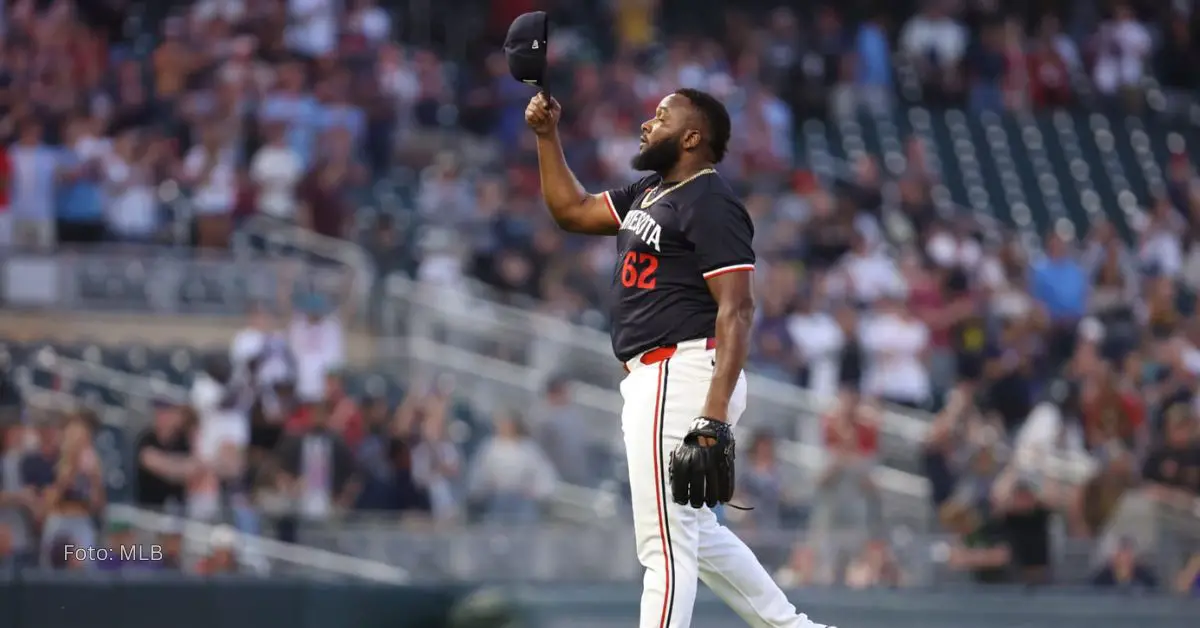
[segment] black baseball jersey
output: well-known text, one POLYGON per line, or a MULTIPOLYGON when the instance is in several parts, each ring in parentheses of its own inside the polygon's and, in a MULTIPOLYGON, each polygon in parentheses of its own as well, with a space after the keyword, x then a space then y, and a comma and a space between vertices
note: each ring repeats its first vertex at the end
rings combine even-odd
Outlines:
POLYGON ((612 345, 618 360, 626 361, 646 350, 694 339, 714 337, 717 306, 705 280, 724 273, 753 270, 756 258, 752 248, 753 224, 747 211, 724 179, 712 170, 681 183, 663 182, 657 174, 646 177, 629 186, 604 193, 610 209, 621 226, 617 235, 618 262, 614 272, 611 293, 612 345))

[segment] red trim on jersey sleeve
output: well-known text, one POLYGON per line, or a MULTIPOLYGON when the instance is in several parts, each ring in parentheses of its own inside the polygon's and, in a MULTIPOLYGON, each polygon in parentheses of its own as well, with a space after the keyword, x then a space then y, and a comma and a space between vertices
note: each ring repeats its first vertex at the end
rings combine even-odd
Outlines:
POLYGON ((725 274, 733 272, 755 271, 755 265, 751 263, 752 264, 735 264, 711 270, 702 274, 703 278, 707 280, 725 274))
POLYGON ((619 227, 623 222, 612 201, 610 194, 606 191, 601 195, 614 219, 619 227))

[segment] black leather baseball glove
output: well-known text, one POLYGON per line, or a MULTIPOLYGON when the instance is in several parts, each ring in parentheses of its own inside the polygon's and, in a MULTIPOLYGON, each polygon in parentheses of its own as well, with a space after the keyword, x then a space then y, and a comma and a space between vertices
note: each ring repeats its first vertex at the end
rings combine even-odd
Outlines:
POLYGON ((669 475, 673 499, 678 504, 700 508, 706 505, 710 508, 731 501, 735 485, 735 441, 731 428, 727 423, 706 417, 697 417, 683 441, 671 454, 669 462, 669 475))

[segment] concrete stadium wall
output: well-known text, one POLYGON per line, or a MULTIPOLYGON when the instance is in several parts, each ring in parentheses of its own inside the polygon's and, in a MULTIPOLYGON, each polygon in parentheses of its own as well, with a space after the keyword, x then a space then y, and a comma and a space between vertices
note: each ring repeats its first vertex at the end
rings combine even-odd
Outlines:
MULTIPOLYGON (((24 575, 17 579, 0 580, 0 628, 412 628, 627 628, 635 624, 640 589, 633 585, 556 585, 483 590, 497 593, 469 595, 476 603, 476 622, 449 624, 454 606, 469 594, 467 585, 412 587, 319 582, 287 578, 266 580, 231 577, 207 580, 147 572, 105 578, 62 575, 24 575), (502 605, 520 609, 515 621, 478 620, 502 605)), ((791 599, 815 621, 844 628, 1124 628, 1131 626, 1162 628, 1195 628, 1200 612, 1200 600, 1089 592, 1010 591, 877 591, 813 590, 793 592, 791 599)), ((707 591, 700 592, 692 628, 730 628, 745 624, 707 591)))

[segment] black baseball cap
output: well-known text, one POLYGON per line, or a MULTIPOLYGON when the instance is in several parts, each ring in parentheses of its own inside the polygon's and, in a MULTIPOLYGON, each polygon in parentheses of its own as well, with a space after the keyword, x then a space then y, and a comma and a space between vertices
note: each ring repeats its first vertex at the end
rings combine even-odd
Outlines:
POLYGON ((546 13, 542 11, 535 11, 520 15, 510 25, 504 45, 504 51, 511 74, 516 80, 543 88, 547 64, 547 48, 549 25, 546 13))

